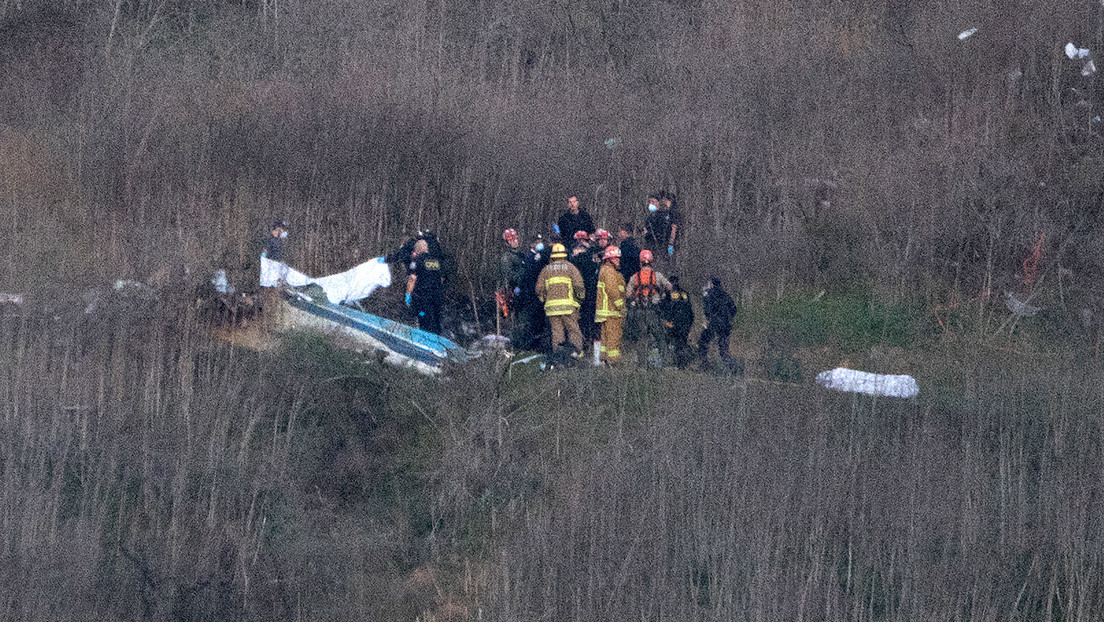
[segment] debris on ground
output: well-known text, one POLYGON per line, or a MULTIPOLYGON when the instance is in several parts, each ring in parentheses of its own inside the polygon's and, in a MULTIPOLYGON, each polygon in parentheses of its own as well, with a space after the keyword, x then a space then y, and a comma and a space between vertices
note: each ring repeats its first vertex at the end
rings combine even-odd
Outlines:
POLYGON ((901 375, 879 374, 839 367, 832 370, 822 372, 815 377, 817 383, 827 389, 879 396, 910 398, 918 395, 919 389, 914 378, 908 375, 901 375))

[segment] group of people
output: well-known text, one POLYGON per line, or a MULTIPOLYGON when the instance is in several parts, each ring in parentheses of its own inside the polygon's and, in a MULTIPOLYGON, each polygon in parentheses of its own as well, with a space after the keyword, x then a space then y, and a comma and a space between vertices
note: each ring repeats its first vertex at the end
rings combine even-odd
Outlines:
MULTIPOLYGON (((595 228, 592 217, 580 207, 577 196, 569 196, 567 210, 554 226, 554 238, 547 245, 542 235, 535 235, 524 248, 516 229, 503 231, 504 248, 500 258, 496 297, 500 314, 512 321, 511 339, 516 349, 545 350, 581 358, 588 343, 594 342, 600 361, 613 366, 622 360, 622 340, 634 343, 637 361, 661 365, 672 363, 682 368, 694 361, 689 336, 694 324, 694 308, 676 276, 666 277, 657 267, 657 258, 674 259, 680 219, 672 197, 659 194, 649 197, 642 247, 637 243, 632 223, 621 224, 615 242, 607 229, 595 228)), ((728 340, 737 306, 714 275, 706 284, 702 294, 706 322, 697 344, 698 355, 707 363, 710 343, 716 340, 722 361, 729 360, 728 340)))
MULTIPOLYGON (((633 343, 637 361, 686 367, 695 357, 689 339, 696 318, 689 295, 681 288, 678 277, 664 275, 658 264, 673 265, 681 220, 673 197, 662 193, 649 196, 642 245, 637 243, 633 223, 621 223, 614 239, 608 230, 595 227, 592 217, 581 207, 577 196, 568 197, 566 211, 558 220, 547 243, 538 233, 524 247, 515 228, 503 231, 504 246, 498 267, 496 296, 498 320, 507 322, 514 349, 543 351, 577 358, 585 355, 592 343, 599 360, 613 366, 622 361, 622 341, 633 343)), ((404 304, 412 310, 421 329, 440 335, 442 302, 451 262, 434 233, 425 229, 405 242, 387 261, 404 264, 406 272, 404 304)), ((715 275, 705 283, 702 297, 705 322, 697 342, 697 354, 707 365, 710 345, 716 340, 721 360, 727 363, 730 355, 728 340, 737 306, 715 275)), ((265 243, 265 256, 283 261, 287 224, 277 221, 265 243)))

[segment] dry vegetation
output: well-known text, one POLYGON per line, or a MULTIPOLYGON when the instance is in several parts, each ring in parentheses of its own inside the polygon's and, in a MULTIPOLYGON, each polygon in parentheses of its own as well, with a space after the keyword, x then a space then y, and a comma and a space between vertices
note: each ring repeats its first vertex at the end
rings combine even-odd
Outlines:
POLYGON ((884 2, 426 2, 0 1, 0 292, 27 292, 29 303, 0 317, 0 619, 629 620, 1097 620, 1103 618, 1104 430, 1098 344, 1104 175, 1099 84, 1060 52, 1065 41, 1104 51, 1104 7, 1085 1, 913 5, 884 2), (716 267, 754 308, 738 328, 750 369, 767 376, 777 352, 916 373, 924 393, 913 403, 848 397, 807 388, 680 373, 580 371, 529 379, 477 364, 440 383, 346 356, 308 338, 266 355, 210 343, 189 290, 222 265, 248 281, 263 223, 277 215, 292 222, 299 266, 320 274, 384 252, 417 227, 434 227, 458 257, 455 296, 485 296, 501 228, 545 232, 574 191, 602 224, 641 217, 644 194, 662 186, 677 191, 688 225, 678 269, 692 281, 716 267), (1045 315, 1007 331, 998 293, 1023 287, 1022 262, 1043 233, 1045 242, 1034 294, 1045 315), (155 285, 160 301, 108 299, 87 315, 79 292, 121 277, 155 285), (832 305, 810 306, 808 293, 823 289, 832 305), (1087 328, 1078 323, 1082 308, 1097 313, 1087 328))

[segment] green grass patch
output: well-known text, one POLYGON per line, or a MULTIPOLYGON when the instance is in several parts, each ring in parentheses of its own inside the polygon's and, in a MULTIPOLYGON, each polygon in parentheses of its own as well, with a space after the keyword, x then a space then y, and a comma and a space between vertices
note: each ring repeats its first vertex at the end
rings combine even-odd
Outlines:
POLYGON ((846 352, 853 352, 875 345, 910 347, 916 340, 922 315, 916 310, 903 305, 889 305, 876 301, 868 294, 827 295, 818 299, 806 294, 796 294, 763 306, 744 309, 736 316, 737 327, 742 330, 765 333, 774 340, 784 340, 796 347, 813 347, 832 346, 846 352))

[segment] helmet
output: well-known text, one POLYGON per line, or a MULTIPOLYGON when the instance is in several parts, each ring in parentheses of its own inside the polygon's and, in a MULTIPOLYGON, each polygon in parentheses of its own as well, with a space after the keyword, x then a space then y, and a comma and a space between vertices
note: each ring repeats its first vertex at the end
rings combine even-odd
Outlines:
POLYGON ((503 233, 503 239, 506 240, 518 237, 518 234, 516 230, 512 228, 507 228, 503 233))
POLYGON ((551 259, 562 259, 566 258, 566 249, 564 245, 560 243, 556 243, 552 245, 551 254, 551 259))
POLYGON ((621 257, 621 253, 620 249, 616 246, 611 246, 606 249, 603 255, 603 259, 608 260, 608 259, 619 258, 621 257))
POLYGON ((640 263, 653 263, 653 253, 649 250, 645 249, 640 251, 639 258, 640 263))
POLYGON ((608 231, 604 229, 600 228, 595 232, 595 238, 600 239, 609 239, 610 235, 608 231))
POLYGON ((589 240, 589 234, 583 230, 579 230, 574 233, 573 239, 577 241, 584 240, 589 240))

